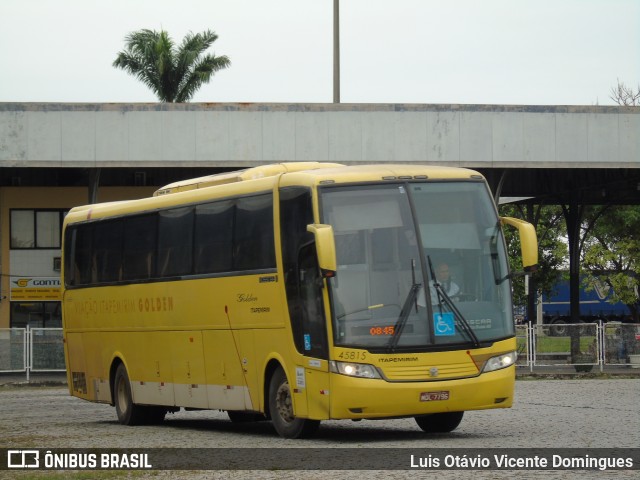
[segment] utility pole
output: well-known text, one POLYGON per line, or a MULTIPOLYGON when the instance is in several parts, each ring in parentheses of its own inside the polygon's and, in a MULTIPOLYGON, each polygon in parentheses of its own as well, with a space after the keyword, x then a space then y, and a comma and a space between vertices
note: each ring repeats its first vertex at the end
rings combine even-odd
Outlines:
POLYGON ((333 103, 340 103, 340 51, 339 18, 339 0, 334 0, 333 13, 333 103))

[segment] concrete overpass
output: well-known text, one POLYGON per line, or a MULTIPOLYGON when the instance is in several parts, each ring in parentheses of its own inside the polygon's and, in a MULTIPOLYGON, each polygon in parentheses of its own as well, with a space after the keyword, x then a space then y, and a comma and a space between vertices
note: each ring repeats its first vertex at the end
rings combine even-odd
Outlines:
POLYGON ((578 188, 583 202, 611 201, 635 203, 640 193, 640 109, 636 107, 592 106, 423 105, 419 104, 90 104, 0 103, 0 186, 18 182, 23 185, 57 180, 61 184, 79 184, 90 169, 103 168, 102 183, 127 184, 131 169, 145 174, 146 182, 158 184, 212 169, 226 169, 284 161, 335 161, 348 164, 376 162, 419 163, 470 167, 481 170, 504 196, 550 196, 578 188))
POLYGON ((346 162, 413 162, 496 168, 539 167, 638 168, 640 160, 640 108, 627 107, 371 104, 89 104, 0 103, 0 167, 67 167, 162 166, 171 165, 217 167, 264 164, 268 162, 322 160, 346 162))

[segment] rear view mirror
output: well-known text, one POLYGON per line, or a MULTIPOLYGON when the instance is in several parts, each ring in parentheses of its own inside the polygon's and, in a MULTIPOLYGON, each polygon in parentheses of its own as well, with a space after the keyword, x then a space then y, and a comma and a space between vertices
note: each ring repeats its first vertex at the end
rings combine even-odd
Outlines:
POLYGON ((521 243, 521 250, 524 272, 531 272, 537 270, 538 266, 538 246, 535 228, 532 224, 522 220, 510 217, 499 217, 502 224, 510 225, 518 230, 521 243))
POLYGON ((318 259, 318 263, 323 277, 326 278, 334 277, 337 270, 337 264, 335 244, 333 229, 331 225, 321 224, 311 224, 307 226, 307 231, 313 234, 315 238, 316 248, 318 259))

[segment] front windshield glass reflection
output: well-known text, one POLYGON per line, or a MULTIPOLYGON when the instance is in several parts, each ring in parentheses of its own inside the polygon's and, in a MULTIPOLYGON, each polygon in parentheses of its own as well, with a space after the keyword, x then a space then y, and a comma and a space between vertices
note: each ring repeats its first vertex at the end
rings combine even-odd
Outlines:
POLYGON ((457 344, 468 346, 475 342, 505 338, 513 335, 510 292, 504 246, 494 206, 484 182, 426 182, 422 183, 392 184, 326 188, 321 191, 323 222, 334 226, 338 271, 336 277, 329 281, 332 295, 334 344, 389 351, 430 349, 436 346, 457 344))

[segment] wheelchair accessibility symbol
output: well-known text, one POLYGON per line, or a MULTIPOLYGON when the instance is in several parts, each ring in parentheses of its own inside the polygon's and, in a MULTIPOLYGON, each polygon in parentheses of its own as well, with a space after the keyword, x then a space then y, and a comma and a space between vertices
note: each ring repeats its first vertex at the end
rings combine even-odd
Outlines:
POLYGON ((454 315, 450 311, 445 313, 434 313, 434 328, 435 336, 451 336, 455 335, 455 328, 454 315))

